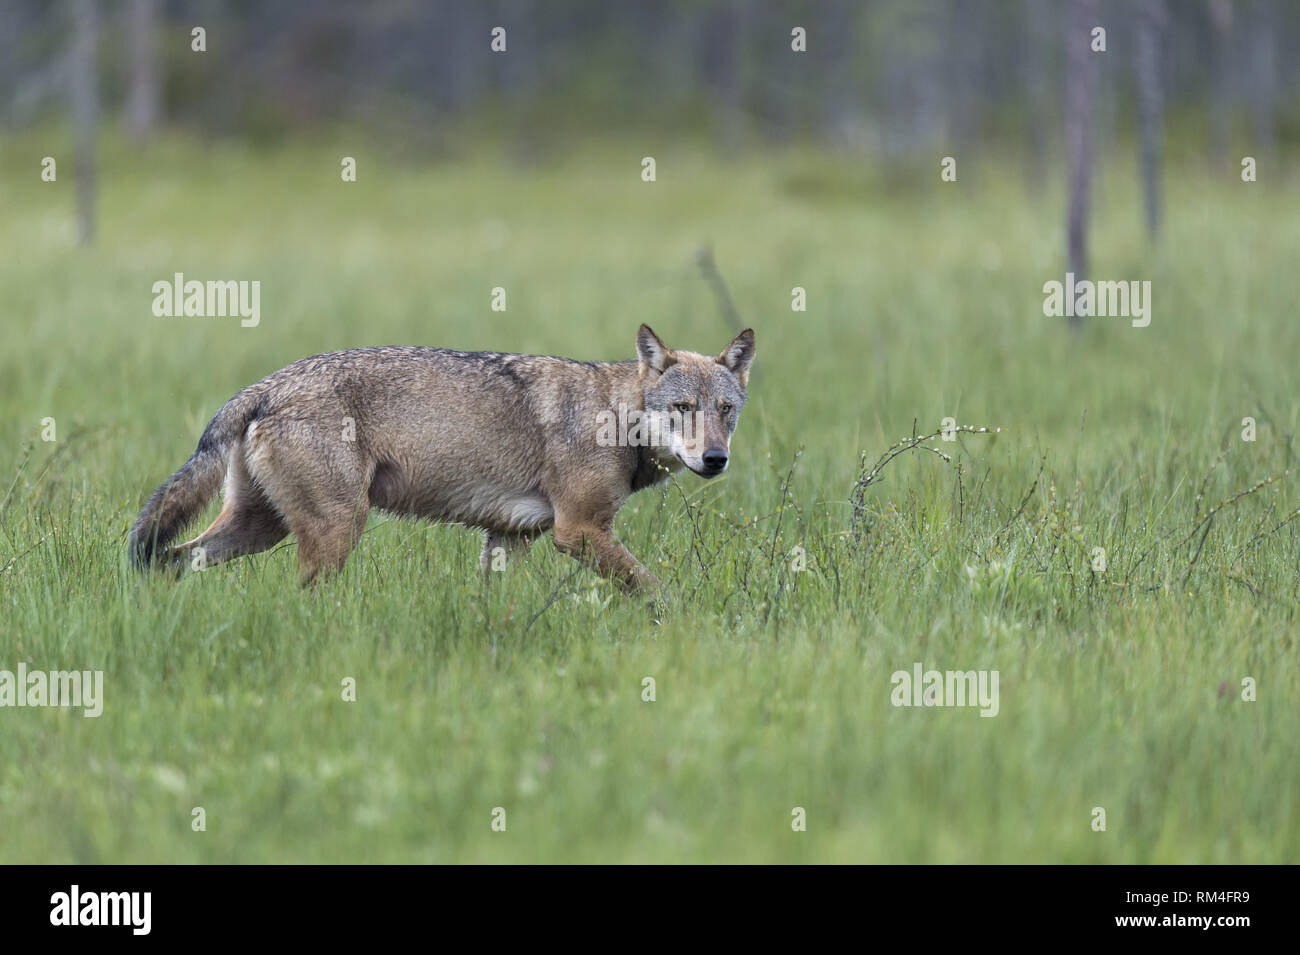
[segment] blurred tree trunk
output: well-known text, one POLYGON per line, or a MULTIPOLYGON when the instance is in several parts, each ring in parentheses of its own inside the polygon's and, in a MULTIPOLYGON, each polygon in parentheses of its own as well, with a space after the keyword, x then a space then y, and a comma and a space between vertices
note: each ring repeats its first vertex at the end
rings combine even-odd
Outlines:
POLYGON ((1146 229, 1151 239, 1158 237, 1161 215, 1161 164, 1163 140, 1163 44, 1167 20, 1164 0, 1143 0, 1139 13, 1137 74, 1139 93, 1141 146, 1141 176, 1144 190, 1146 229))
MULTIPOLYGON (((808 27, 807 23, 796 23, 785 11, 767 5, 760 12, 753 27, 759 35, 776 37, 778 55, 770 56, 757 76, 757 94, 756 99, 761 125, 760 129, 768 143, 786 143, 791 139, 796 121, 798 107, 806 101, 803 91, 809 76, 813 75, 808 65, 808 53, 794 53, 790 46, 790 30, 796 25, 808 27)), ((818 69, 819 63, 811 69, 818 69)))
POLYGON ((96 0, 73 0, 74 38, 70 69, 70 87, 75 139, 74 158, 78 215, 78 240, 81 245, 89 244, 95 236, 95 147, 98 103, 96 69, 96 46, 98 29, 96 0))
POLYGON ((828 142, 836 143, 850 139, 856 124, 856 108, 859 98, 854 95, 853 66, 854 25, 862 0, 821 0, 815 8, 814 27, 808 41, 812 45, 810 52, 803 55, 816 57, 823 69, 826 87, 824 101, 824 134, 828 142))
POLYGON ((159 76, 156 37, 157 11, 157 0, 130 0, 127 19, 130 78, 127 105, 127 124, 129 135, 138 140, 148 139, 153 133, 158 120, 159 100, 159 76))
MULTIPOLYGON (((1068 268, 1080 281, 1088 276, 1087 232, 1092 171, 1091 126, 1098 72, 1098 54, 1091 50, 1091 30, 1099 25, 1099 0, 1073 0, 1067 16, 1066 61, 1066 91, 1065 130, 1069 185, 1067 225, 1067 254, 1068 268)), ((1077 324, 1080 320, 1076 315, 1071 321, 1077 324)))
POLYGON ((1270 0, 1260 0, 1249 9, 1255 19, 1252 32, 1250 60, 1252 64, 1251 99, 1255 142, 1255 156, 1264 160, 1271 158, 1274 151, 1274 125, 1276 34, 1278 27, 1275 4, 1270 0))
POLYGON ((950 16, 942 33, 941 45, 943 84, 946 88, 940 102, 944 111, 944 132, 953 154, 960 157, 961 177, 967 188, 973 185, 978 167, 976 154, 981 141, 982 108, 991 96, 983 53, 987 45, 984 34, 990 13, 979 5, 958 1, 949 11, 950 16))
POLYGON ((512 0, 501 10, 501 22, 508 25, 508 35, 512 41, 502 69, 506 97, 511 106, 510 110, 514 135, 509 157, 521 168, 532 168, 539 160, 541 152, 542 117, 529 101, 530 93, 540 87, 539 29, 542 20, 534 0, 512 0))
POLYGON ((1230 72, 1231 56, 1232 7, 1230 0, 1207 0, 1210 25, 1213 29, 1211 40, 1213 48, 1212 88, 1209 92, 1210 102, 1210 137, 1209 152, 1214 175, 1221 174, 1225 169, 1230 131, 1230 107, 1232 77, 1230 72))
POLYGON ((1028 181, 1033 193, 1041 193, 1046 180, 1048 145, 1048 127, 1051 120, 1051 112, 1048 97, 1049 85, 1045 47, 1048 42, 1047 20, 1050 10, 1039 0, 1024 0, 1024 43, 1025 55, 1022 59, 1025 89, 1028 100, 1027 123, 1028 153, 1029 158, 1028 181))
POLYGON ((705 62, 713 64, 712 81, 715 119, 718 138, 726 152, 737 152, 743 139, 744 123, 743 111, 744 95, 742 78, 743 62, 743 36, 747 11, 741 0, 723 0, 710 9, 703 34, 705 62))

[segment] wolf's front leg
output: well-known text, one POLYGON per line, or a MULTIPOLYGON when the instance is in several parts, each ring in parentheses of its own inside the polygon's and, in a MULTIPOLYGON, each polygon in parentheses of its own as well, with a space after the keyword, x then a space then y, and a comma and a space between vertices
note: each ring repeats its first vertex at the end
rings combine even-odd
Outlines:
POLYGON ((625 547, 614 538, 610 528, 587 523, 561 523, 557 521, 553 533, 553 539, 557 549, 593 567, 604 576, 613 580, 627 593, 660 591, 662 584, 625 547))

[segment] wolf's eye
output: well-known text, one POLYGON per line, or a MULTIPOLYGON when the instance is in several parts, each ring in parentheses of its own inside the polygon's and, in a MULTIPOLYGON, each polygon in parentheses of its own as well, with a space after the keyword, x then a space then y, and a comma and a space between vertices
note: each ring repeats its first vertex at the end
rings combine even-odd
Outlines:
POLYGON ((734 405, 727 402, 723 402, 720 406, 719 410, 724 415, 728 414, 734 409, 734 405))
POLYGON ((674 410, 684 415, 691 413, 691 404, 684 402, 679 402, 672 406, 674 410))

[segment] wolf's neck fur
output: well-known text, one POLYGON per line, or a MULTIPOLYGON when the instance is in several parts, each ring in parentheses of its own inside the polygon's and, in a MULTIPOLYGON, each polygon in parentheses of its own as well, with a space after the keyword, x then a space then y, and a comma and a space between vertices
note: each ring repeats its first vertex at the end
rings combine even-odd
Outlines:
MULTIPOLYGON (((683 469, 684 465, 668 449, 649 446, 638 446, 636 450, 635 465, 631 480, 631 490, 635 492, 666 481, 670 475, 683 469)), ((639 361, 611 362, 612 384, 610 391, 611 410, 618 414, 621 405, 625 409, 645 412, 645 380, 641 374, 639 361)))
POLYGON ((661 458, 654 447, 638 447, 636 468, 632 476, 631 489, 635 492, 666 481, 671 475, 683 469, 684 465, 674 457, 669 460, 661 458))

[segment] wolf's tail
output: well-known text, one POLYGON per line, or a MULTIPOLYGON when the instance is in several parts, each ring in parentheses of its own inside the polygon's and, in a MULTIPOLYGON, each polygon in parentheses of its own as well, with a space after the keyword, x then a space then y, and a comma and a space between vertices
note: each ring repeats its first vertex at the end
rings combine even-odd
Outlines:
POLYGON ((141 511, 130 533, 128 551, 133 564, 140 570, 155 562, 159 556, 203 510, 219 489, 226 470, 227 456, 231 445, 243 435, 249 424, 261 412, 261 402, 246 389, 229 400, 209 423, 191 457, 169 478, 155 490, 141 511))

